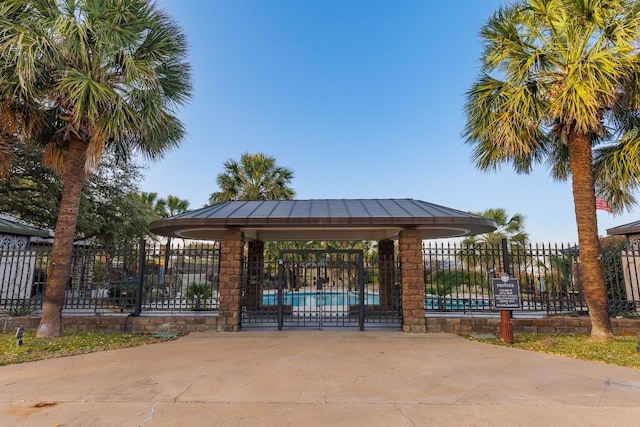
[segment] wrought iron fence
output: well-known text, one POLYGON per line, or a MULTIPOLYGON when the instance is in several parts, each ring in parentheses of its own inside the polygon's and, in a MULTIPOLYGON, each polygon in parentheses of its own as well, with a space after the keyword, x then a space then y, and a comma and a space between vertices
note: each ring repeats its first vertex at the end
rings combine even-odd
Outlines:
MULTIPOLYGON (((512 278, 518 279, 520 286, 521 310, 527 312, 544 312, 548 314, 573 313, 587 313, 588 309, 584 297, 579 252, 577 246, 551 245, 510 246, 506 251, 501 247, 468 246, 445 244, 425 244, 423 248, 425 280, 425 309, 429 312, 487 312, 494 311, 491 287, 492 279, 499 277, 502 272, 508 272, 512 278)), ((611 316, 622 315, 637 316, 640 309, 640 250, 607 248, 601 252, 611 316)))
MULTIPOLYGON (((109 248, 101 246, 79 246, 74 248, 70 278, 67 288, 64 308, 68 310, 103 311, 171 311, 216 310, 218 306, 218 293, 220 254, 218 243, 204 243, 174 244, 169 250, 164 246, 150 241, 127 248, 109 248), (138 288, 142 292, 138 300, 138 288)), ((491 279, 504 270, 519 280, 521 293, 521 310, 530 312, 559 313, 585 313, 587 309, 583 292, 579 252, 575 246, 551 245, 511 246, 505 253, 502 248, 468 247, 455 244, 428 242, 423 247, 425 295, 424 304, 426 312, 492 312, 491 279)), ((33 245, 28 249, 0 249, 0 310, 23 314, 40 309, 46 281, 46 273, 50 258, 51 245, 33 245)), ((637 315, 640 310, 640 248, 604 248, 601 254, 612 315, 637 315)), ((374 291, 380 282, 377 253, 365 254, 365 281, 374 291)), ((270 280, 276 277, 274 260, 266 260, 264 270, 270 280)), ((401 282, 399 267, 384 274, 394 274, 397 282, 401 282)))
MULTIPOLYGON (((146 242, 126 248, 111 248, 100 246, 76 246, 73 251, 70 276, 65 295, 64 309, 95 311, 132 311, 137 303, 140 310, 164 310, 173 311, 217 309, 217 291, 219 264, 218 244, 199 243, 172 247, 168 252, 165 245, 146 242), (142 291, 138 301, 138 289, 142 291)), ((0 308, 15 313, 24 313, 40 309, 46 282, 46 273, 49 262, 51 245, 33 245, 27 250, 0 250, 0 308)))

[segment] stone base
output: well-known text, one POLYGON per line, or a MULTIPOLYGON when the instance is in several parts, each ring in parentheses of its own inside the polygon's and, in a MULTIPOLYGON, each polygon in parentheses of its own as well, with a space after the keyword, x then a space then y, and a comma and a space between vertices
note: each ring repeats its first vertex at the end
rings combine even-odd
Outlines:
MULTIPOLYGON (((201 331, 238 332, 238 325, 219 325, 217 314, 153 315, 143 315, 139 317, 132 317, 127 315, 112 314, 114 315, 84 316, 63 316, 63 330, 98 331, 120 333, 149 333, 164 332, 183 333, 201 331)), ((425 324, 403 325, 401 331, 409 333, 422 333, 499 334, 500 318, 474 317, 457 318, 453 317, 428 317, 425 324)), ((557 316, 541 318, 512 318, 513 333, 564 334, 589 335, 591 330, 591 323, 589 317, 557 316)), ((40 316, 2 318, 0 323, 5 333, 9 332, 14 333, 19 324, 26 330, 36 331, 40 322, 40 316)), ((640 319, 631 319, 613 318, 611 321, 614 333, 618 335, 631 335, 640 334, 640 319)))

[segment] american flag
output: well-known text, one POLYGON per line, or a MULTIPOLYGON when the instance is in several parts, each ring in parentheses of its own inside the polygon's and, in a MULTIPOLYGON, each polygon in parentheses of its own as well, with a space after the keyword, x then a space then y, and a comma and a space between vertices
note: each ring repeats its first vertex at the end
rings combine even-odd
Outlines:
POLYGON ((609 206, 608 202, 602 198, 598 197, 596 197, 596 210, 602 210, 606 211, 610 213, 613 213, 613 209, 609 206))

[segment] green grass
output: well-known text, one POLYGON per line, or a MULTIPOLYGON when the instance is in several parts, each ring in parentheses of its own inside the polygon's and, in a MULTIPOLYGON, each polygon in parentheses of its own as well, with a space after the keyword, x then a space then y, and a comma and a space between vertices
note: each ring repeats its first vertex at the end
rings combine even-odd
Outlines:
POLYGON ((589 336, 575 335, 549 335, 527 334, 515 334, 513 344, 507 344, 498 339, 474 338, 470 336, 464 336, 471 340, 516 348, 563 356, 584 360, 595 361, 627 367, 640 368, 640 354, 637 350, 638 340, 635 336, 618 336, 611 342, 593 342, 589 336))
POLYGON ((65 356, 89 353, 99 351, 151 344, 172 339, 171 337, 155 338, 149 334, 126 334, 97 332, 71 331, 65 332, 61 338, 37 338, 35 331, 29 331, 24 333, 22 346, 16 346, 15 332, 9 333, 0 333, 0 366, 65 356))

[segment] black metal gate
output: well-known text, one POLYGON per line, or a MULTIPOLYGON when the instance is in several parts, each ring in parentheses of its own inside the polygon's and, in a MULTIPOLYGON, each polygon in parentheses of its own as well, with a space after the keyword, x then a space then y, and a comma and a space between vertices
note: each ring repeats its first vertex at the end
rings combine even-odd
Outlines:
POLYGON ((276 269, 271 270, 267 267, 260 271, 260 260, 256 260, 254 265, 249 259, 243 295, 243 302, 241 323, 243 328, 262 327, 278 329, 309 328, 322 330, 334 328, 347 328, 364 330, 366 325, 400 327, 399 293, 395 295, 387 310, 381 310, 380 293, 373 282, 365 284, 365 273, 362 250, 281 250, 278 259, 277 276, 273 277, 276 269))

